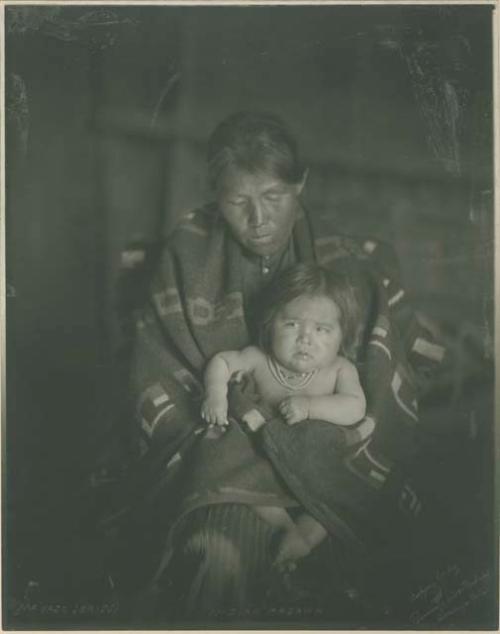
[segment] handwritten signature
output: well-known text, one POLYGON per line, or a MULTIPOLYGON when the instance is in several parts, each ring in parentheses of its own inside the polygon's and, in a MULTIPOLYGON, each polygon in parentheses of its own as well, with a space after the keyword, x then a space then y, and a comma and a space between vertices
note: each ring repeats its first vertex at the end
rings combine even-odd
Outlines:
POLYGON ((440 623, 469 607, 490 591, 491 587, 492 573, 486 570, 472 574, 466 575, 458 565, 451 565, 445 568, 437 570, 430 582, 411 594, 411 603, 413 608, 410 618, 411 624, 418 624, 430 619, 436 622, 440 623))

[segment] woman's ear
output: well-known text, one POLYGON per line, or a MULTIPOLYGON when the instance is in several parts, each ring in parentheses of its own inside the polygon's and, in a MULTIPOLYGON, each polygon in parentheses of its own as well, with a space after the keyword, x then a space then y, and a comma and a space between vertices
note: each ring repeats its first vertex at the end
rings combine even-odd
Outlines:
POLYGON ((297 184, 296 186, 297 190, 297 196, 301 194, 305 186, 307 179, 309 171, 309 168, 306 168, 301 179, 297 184))

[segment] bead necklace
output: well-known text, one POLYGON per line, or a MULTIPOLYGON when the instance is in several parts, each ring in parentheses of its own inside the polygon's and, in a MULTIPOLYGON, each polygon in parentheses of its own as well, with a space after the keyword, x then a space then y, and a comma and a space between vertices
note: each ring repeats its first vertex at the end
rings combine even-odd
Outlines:
POLYGON ((268 366, 274 378, 284 387, 290 390, 297 390, 303 388, 309 384, 317 372, 317 368, 310 372, 302 373, 298 373, 287 370, 275 361, 271 356, 267 355, 267 360, 268 366))

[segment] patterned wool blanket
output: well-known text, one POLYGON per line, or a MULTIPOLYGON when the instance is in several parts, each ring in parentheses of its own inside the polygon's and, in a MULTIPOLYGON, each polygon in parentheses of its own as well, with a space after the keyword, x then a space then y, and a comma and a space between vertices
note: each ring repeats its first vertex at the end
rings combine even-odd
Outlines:
POLYGON ((334 534, 361 544, 371 531, 369 520, 376 517, 379 524, 393 521, 391 513, 417 514, 421 503, 401 474, 415 451, 418 416, 416 396, 416 368, 440 363, 445 352, 413 314, 400 283, 397 261, 389 247, 375 240, 360 241, 329 233, 328 227, 315 227, 305 215, 297 221, 293 235, 296 259, 333 267, 340 257, 350 257, 359 264, 360 280, 366 308, 365 327, 356 358, 367 400, 367 418, 347 433, 330 424, 319 421, 303 423, 290 427, 261 407, 247 389, 235 388, 231 401, 232 423, 225 434, 205 430, 199 415, 202 373, 207 360, 220 350, 241 348, 249 343, 250 336, 244 313, 242 270, 244 257, 212 205, 186 216, 169 239, 151 285, 150 302, 138 320, 133 382, 137 397, 137 411, 149 448, 127 486, 127 507, 136 509, 135 517, 151 517, 151 508, 165 528, 197 506, 226 502, 304 506, 334 534), (269 421, 254 434, 243 421, 248 413, 269 421))

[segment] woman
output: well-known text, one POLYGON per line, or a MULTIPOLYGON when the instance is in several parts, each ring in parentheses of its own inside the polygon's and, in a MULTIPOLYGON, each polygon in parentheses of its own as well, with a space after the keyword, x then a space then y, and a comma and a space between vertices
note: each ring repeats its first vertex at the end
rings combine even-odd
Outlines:
MULTIPOLYGON (((139 318, 134 377, 140 421, 149 445, 137 483, 136 532, 147 542, 155 588, 165 597, 164 613, 187 619, 230 616, 248 620, 248 609, 258 609, 257 618, 267 618, 266 607, 277 600, 272 588, 279 584, 281 601, 287 602, 287 580, 276 580, 271 567, 275 530, 253 511, 252 505, 274 505, 307 510, 330 531, 330 545, 339 544, 350 552, 363 553, 367 544, 372 545, 401 511, 406 518, 418 513, 419 502, 400 472, 413 453, 416 421, 415 380, 407 360, 410 354, 415 365, 432 365, 440 355, 428 354, 437 346, 412 316, 399 282, 396 261, 388 247, 372 240, 360 242, 333 234, 331 227, 321 226, 305 212, 300 200, 307 176, 291 132, 278 118, 268 114, 238 113, 224 120, 213 133, 208 145, 208 168, 214 201, 182 219, 168 240, 151 286, 150 302, 139 318), (224 435, 204 428, 198 410, 204 364, 218 351, 246 347, 252 338, 252 301, 279 272, 297 262, 312 262, 334 267, 338 257, 349 257, 358 262, 368 306, 364 342, 357 354, 371 423, 360 427, 358 441, 348 447, 328 431, 320 443, 307 434, 308 424, 294 426, 293 435, 280 419, 269 420, 258 439, 251 438, 240 424, 247 414, 267 417, 245 394, 234 398, 233 423, 224 435), (335 459, 327 473, 300 458, 306 446, 311 452, 325 451, 335 459), (379 518, 375 524, 366 521, 368 516, 379 518)), ((138 557, 144 563, 147 550, 141 550, 138 557)))

